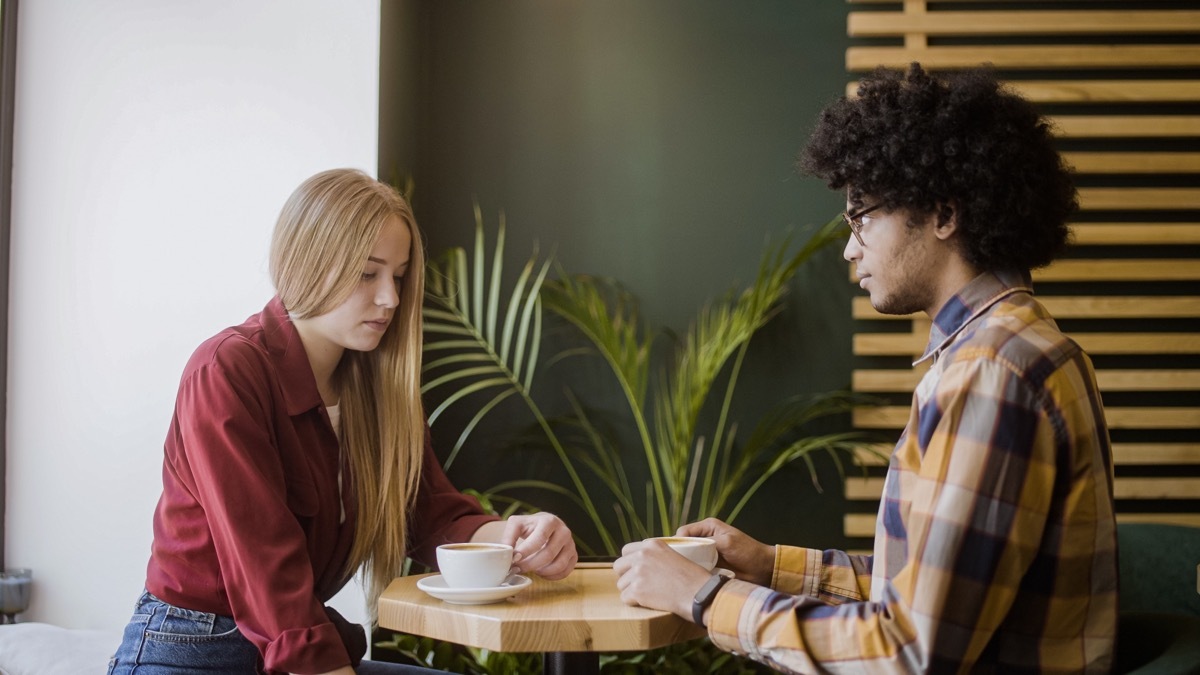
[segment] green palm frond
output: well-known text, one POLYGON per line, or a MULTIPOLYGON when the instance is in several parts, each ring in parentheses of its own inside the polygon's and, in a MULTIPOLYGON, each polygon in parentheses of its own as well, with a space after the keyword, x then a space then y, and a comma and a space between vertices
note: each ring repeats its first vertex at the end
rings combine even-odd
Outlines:
POLYGON ((476 231, 475 246, 470 262, 464 249, 454 247, 427 267, 426 302, 423 311, 425 330, 424 353, 433 357, 423 365, 423 396, 436 392, 442 400, 428 417, 432 426, 446 410, 478 394, 488 397, 465 426, 444 464, 448 469, 478 424, 505 400, 514 396, 523 401, 548 437, 568 473, 582 507, 596 525, 609 548, 614 547, 570 457, 561 444, 532 396, 542 337, 542 303, 540 295, 552 261, 539 262, 536 249, 523 266, 507 297, 502 299, 505 223, 501 214, 493 251, 489 257, 481 210, 475 206, 476 231))
MULTIPOLYGON (((646 408, 646 399, 650 368, 650 354, 654 339, 652 334, 640 327, 636 299, 615 282, 585 275, 570 277, 563 274, 561 279, 546 284, 542 292, 546 307, 577 327, 588 339, 608 364, 624 394, 640 438, 648 466, 660 524, 665 527, 670 520, 661 472, 661 463, 655 456, 655 445, 651 439, 646 408)), ((646 519, 651 521, 654 510, 648 510, 646 519)))
POLYGON ((816 474, 809 455, 817 451, 825 451, 832 455, 841 472, 839 453, 852 452, 866 443, 867 437, 857 432, 802 437, 796 440, 788 440, 811 423, 820 419, 846 413, 869 400, 861 396, 839 392, 831 394, 792 397, 772 408, 749 435, 745 443, 729 455, 729 464, 721 473, 723 479, 712 495, 712 501, 701 506, 710 514, 723 514, 730 501, 738 496, 738 504, 726 517, 732 521, 765 480, 793 461, 803 458, 810 469, 810 476, 818 489, 816 474))

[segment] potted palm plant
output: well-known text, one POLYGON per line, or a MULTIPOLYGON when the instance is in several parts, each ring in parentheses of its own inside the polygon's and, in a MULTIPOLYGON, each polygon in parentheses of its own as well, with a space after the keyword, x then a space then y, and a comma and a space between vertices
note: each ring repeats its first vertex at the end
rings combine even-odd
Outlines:
POLYGON ((859 400, 844 392, 794 397, 777 404, 744 435, 729 413, 752 337, 780 310, 782 298, 797 269, 823 247, 841 238, 838 218, 817 229, 790 255, 791 237, 766 248, 753 283, 704 306, 684 335, 665 350, 653 348, 664 334, 643 327, 634 296, 614 280, 560 272, 551 280, 552 261, 531 253, 512 284, 503 284, 505 227, 502 215, 489 253, 483 217, 477 206, 474 253, 454 247, 429 265, 425 313, 426 353, 424 394, 439 402, 428 417, 435 428, 444 412, 469 400, 477 404, 445 460, 451 465, 481 421, 510 397, 521 401, 565 471, 567 484, 533 479, 508 480, 483 492, 486 500, 505 500, 511 506, 528 506, 509 493, 519 488, 536 488, 563 495, 577 505, 596 531, 596 540, 578 542, 584 552, 615 555, 625 542, 671 533, 683 523, 711 516, 733 522, 766 481, 792 462, 804 462, 815 481, 814 454, 827 454, 842 472, 843 458, 864 445, 864 439, 852 432, 811 435, 796 434, 812 421, 847 412, 859 400), (598 357, 618 384, 636 439, 631 445, 602 432, 587 405, 587 392, 566 391, 571 413, 561 418, 545 413, 537 393, 539 367, 565 356, 542 354, 542 334, 547 312, 573 325, 586 347, 567 350, 566 355, 588 353, 598 357), (705 420, 701 411, 718 396, 716 420, 705 420), (646 484, 632 482, 628 468, 639 464, 646 484))

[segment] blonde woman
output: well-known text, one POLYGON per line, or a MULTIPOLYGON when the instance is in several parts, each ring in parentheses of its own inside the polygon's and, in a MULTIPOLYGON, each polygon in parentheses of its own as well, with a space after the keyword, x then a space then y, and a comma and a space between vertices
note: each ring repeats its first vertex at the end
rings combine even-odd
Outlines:
POLYGON ((203 342, 185 367, 165 448, 163 491, 154 516, 154 537, 145 588, 110 666, 109 673, 328 673, 417 672, 400 666, 359 662, 366 648, 363 631, 323 605, 361 568, 371 604, 409 556, 431 564, 437 544, 466 541, 498 541, 515 545, 518 569, 552 579, 565 577, 578 559, 569 529, 554 515, 513 516, 505 522, 481 512, 478 502, 453 489, 431 450, 419 392, 423 266, 421 238, 409 206, 395 190, 355 170, 331 170, 305 180, 284 205, 271 243, 270 270, 278 295, 261 312, 203 342))

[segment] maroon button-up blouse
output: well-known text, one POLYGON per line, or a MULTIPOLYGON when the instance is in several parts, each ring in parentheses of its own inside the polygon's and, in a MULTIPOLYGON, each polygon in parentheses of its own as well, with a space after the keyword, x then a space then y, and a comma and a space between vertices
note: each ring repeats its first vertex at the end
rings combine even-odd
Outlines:
MULTIPOLYGON (((154 537, 147 575, 146 589, 170 605, 234 617, 242 634, 259 648, 268 672, 323 672, 350 664, 349 655, 322 605, 346 583, 345 567, 354 534, 356 503, 351 481, 344 480, 345 522, 339 523, 339 445, 324 408, 303 345, 280 300, 275 297, 262 312, 204 342, 191 357, 182 376, 173 418, 165 444, 162 493, 154 517, 154 537)), ((478 527, 497 518, 482 513, 478 502, 453 488, 434 456, 427 433, 421 482, 409 526, 409 554, 421 563, 433 563, 436 545, 468 540, 478 527)))

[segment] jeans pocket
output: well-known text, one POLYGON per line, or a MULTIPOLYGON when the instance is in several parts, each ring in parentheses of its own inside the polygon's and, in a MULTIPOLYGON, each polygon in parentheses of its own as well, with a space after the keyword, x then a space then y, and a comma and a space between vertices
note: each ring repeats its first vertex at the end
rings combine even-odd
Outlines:
POLYGON ((181 642, 192 643, 216 641, 241 637, 233 620, 216 614, 185 609, 162 603, 161 614, 157 613, 151 621, 146 632, 146 639, 168 642, 181 642))
POLYGON ((189 673, 219 673, 223 675, 250 675, 259 671, 261 658, 256 647, 243 636, 231 617, 184 609, 164 603, 149 620, 138 655, 137 672, 160 672, 154 668, 180 668, 189 673))

